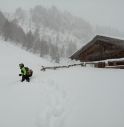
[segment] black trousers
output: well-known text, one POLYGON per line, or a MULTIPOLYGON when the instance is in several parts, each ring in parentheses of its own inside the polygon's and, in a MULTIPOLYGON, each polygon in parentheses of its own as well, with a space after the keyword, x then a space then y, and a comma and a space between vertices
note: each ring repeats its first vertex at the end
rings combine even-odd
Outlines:
POLYGON ((21 82, 25 81, 26 80, 28 82, 30 82, 30 80, 29 76, 27 76, 23 75, 22 78, 21 82))

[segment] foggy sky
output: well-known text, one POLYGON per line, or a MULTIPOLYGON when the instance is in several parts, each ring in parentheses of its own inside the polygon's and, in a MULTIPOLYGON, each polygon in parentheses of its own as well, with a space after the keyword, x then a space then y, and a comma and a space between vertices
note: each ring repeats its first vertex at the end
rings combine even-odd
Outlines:
POLYGON ((112 27, 124 32, 124 18, 123 14, 124 10, 123 4, 124 6, 124 0, 0 0, 0 9, 3 11, 14 11, 16 8, 21 7, 25 9, 28 9, 35 6, 36 5, 40 4, 46 7, 49 7, 53 5, 57 6, 57 8, 62 10, 66 10, 70 12, 74 15, 79 16, 88 21, 95 26, 95 25, 108 26, 112 27))

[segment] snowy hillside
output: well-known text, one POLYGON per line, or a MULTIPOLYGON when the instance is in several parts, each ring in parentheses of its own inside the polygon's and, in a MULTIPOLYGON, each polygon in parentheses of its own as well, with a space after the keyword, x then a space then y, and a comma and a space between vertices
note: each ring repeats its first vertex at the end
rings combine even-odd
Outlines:
POLYGON ((124 77, 123 79, 124 71, 122 70, 101 69, 77 67, 67 69, 49 70, 45 72, 41 72, 40 69, 41 65, 53 65, 53 63, 49 63, 48 61, 35 56, 10 44, 6 42, 0 41, 0 65, 1 69, 0 78, 0 127, 124 127, 124 104, 123 100, 124 94, 124 77), (32 78, 30 83, 25 82, 21 83, 18 75, 20 72, 18 64, 24 62, 26 66, 28 66, 34 70, 34 74, 32 78))

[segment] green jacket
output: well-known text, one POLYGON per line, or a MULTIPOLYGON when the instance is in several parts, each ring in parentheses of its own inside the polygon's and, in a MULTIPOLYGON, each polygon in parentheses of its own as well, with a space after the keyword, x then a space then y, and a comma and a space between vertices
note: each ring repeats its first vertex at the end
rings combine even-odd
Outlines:
POLYGON ((21 67, 21 73, 23 76, 27 75, 27 72, 24 66, 22 69, 21 67))

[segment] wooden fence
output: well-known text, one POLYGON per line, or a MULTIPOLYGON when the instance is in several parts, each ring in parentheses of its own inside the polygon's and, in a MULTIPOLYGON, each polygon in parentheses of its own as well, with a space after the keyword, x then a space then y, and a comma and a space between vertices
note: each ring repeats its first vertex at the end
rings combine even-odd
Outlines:
POLYGON ((41 71, 45 71, 51 69, 51 70, 55 70, 61 68, 68 68, 76 66, 80 66, 85 67, 88 65, 89 65, 96 68, 109 68, 120 69, 124 69, 124 61, 109 61, 107 62, 101 61, 97 62, 85 62, 77 64, 72 64, 64 66, 54 66, 48 67, 42 66, 41 71))
POLYGON ((55 70, 61 68, 68 68, 76 66, 85 66, 85 64, 83 63, 79 63, 81 64, 72 64, 64 66, 56 66, 48 67, 42 66, 41 71, 45 71, 49 69, 55 70))

